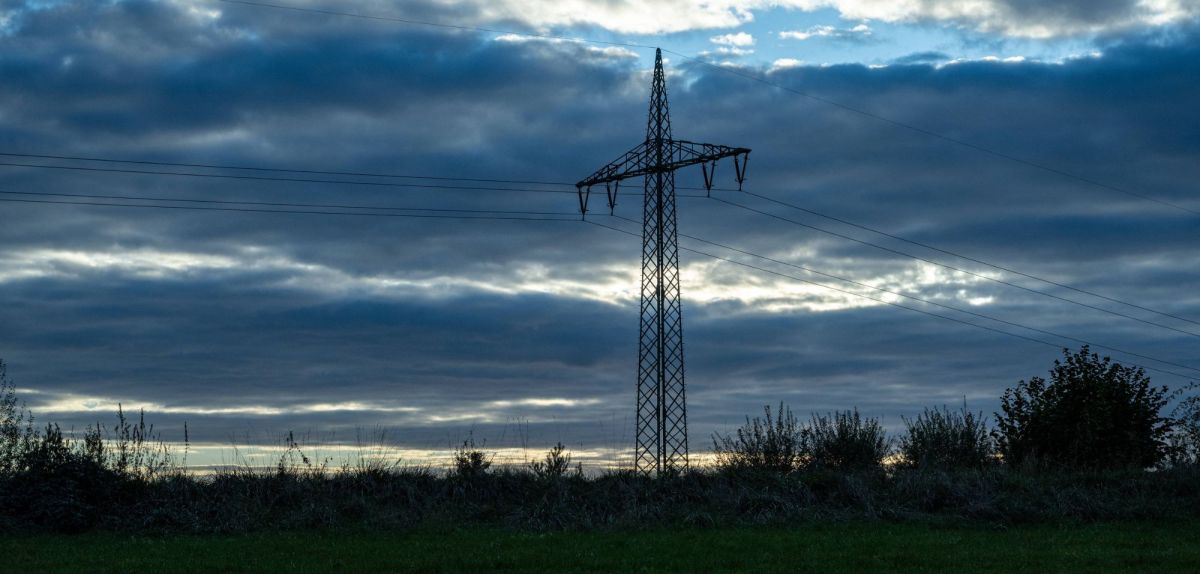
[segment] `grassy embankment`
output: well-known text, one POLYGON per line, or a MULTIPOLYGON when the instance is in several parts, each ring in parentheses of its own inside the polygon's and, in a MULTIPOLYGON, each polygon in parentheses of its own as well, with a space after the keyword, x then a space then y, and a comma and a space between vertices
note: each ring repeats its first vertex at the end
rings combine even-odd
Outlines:
POLYGON ((1022 526, 1000 529, 973 526, 944 528, 913 524, 853 522, 783 528, 779 527, 537 533, 481 528, 458 530, 421 529, 397 532, 326 530, 195 536, 137 536, 110 534, 11 536, 0 540, 4 568, 14 572, 320 572, 507 572, 530 571, 583 572, 724 572, 728 571, 779 572, 1200 572, 1200 522, 1022 526))

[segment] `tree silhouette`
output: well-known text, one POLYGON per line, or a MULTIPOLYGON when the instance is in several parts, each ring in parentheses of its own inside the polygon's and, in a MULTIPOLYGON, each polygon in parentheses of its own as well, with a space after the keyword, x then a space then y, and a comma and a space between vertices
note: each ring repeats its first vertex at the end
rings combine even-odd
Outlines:
POLYGON ((1043 464, 1095 469, 1110 468, 1145 468, 1159 464, 1166 452, 1165 438, 1171 427, 1169 419, 1159 415, 1168 398, 1167 387, 1153 387, 1142 369, 1127 367, 1091 352, 1086 345, 1075 353, 1063 349, 1064 360, 1056 360, 1048 381, 1040 377, 1034 377, 1007 390, 1001 398, 1002 413, 996 413, 997 427, 995 434, 999 450, 1005 461, 1012 464, 1043 464))

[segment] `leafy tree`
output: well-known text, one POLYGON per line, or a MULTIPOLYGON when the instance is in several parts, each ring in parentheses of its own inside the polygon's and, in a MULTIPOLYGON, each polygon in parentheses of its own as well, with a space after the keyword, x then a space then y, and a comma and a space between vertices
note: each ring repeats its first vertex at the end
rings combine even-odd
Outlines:
POLYGON ((1089 352, 1089 346, 1085 346, 1073 354, 1064 348, 1064 360, 1056 360, 1048 381, 1040 377, 1020 382, 1005 392, 1001 400, 1002 413, 996 413, 997 428, 994 432, 998 448, 1005 461, 1012 464, 1035 463, 1084 468, 1145 468, 1159 464, 1166 452, 1166 437, 1172 422, 1159 414, 1169 399, 1167 387, 1153 387, 1142 369, 1127 367, 1089 352))

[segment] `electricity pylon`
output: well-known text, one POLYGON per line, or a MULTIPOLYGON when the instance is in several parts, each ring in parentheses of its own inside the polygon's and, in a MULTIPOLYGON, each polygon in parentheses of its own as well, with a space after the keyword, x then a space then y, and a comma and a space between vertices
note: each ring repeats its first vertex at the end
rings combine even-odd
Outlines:
POLYGON ((635 463, 637 469, 649 475, 671 473, 687 468, 688 450, 682 328, 674 171, 697 163, 701 166, 706 189, 711 193, 716 161, 732 156, 739 190, 743 182, 750 150, 672 139, 665 80, 660 49, 656 54, 645 141, 577 184, 581 214, 585 218, 592 185, 605 185, 610 213, 615 209, 620 180, 644 177, 644 195, 639 350, 637 389, 635 463))

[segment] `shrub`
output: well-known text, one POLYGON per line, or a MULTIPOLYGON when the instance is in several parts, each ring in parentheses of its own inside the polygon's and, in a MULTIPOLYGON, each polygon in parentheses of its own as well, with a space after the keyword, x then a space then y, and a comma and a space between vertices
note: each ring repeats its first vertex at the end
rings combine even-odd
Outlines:
MULTIPOLYGON (((137 423, 132 422, 125 416, 122 406, 118 403, 117 424, 112 430, 111 451, 107 453, 107 465, 121 476, 143 480, 150 480, 162 474, 175 469, 174 461, 168 447, 154 431, 154 427, 146 423, 144 410, 139 411, 137 423)), ((97 460, 104 460, 106 447, 101 437, 104 429, 98 424, 85 435, 84 450, 97 460)))
POLYGON ((1167 466, 1192 466, 1200 464, 1200 395, 1194 395, 1180 402, 1172 413, 1172 429, 1168 439, 1168 446, 1166 460, 1167 466))
POLYGON ((803 428, 804 452, 808 468, 855 472, 881 468, 883 459, 889 454, 890 442, 877 418, 864 418, 855 410, 834 412, 824 416, 813 414, 810 424, 803 428))
POLYGON ((469 479, 477 478, 486 475, 488 470, 492 465, 493 456, 476 447, 472 433, 463 441, 462 445, 455 450, 453 458, 453 473, 460 478, 469 479))
MULTIPOLYGON (((555 479, 563 477, 570 468, 571 458, 571 454, 565 450, 565 446, 560 441, 547 452, 543 460, 530 463, 530 468, 533 473, 540 478, 547 479, 555 479)), ((577 468, 577 473, 582 474, 581 466, 577 468)))
POLYGON ((0 359, 0 474, 10 473, 16 470, 23 451, 30 443, 34 430, 32 426, 32 416, 23 408, 18 406, 14 382, 7 377, 7 365, 0 359))
POLYGON ((306 454, 295 437, 294 431, 289 430, 283 441, 284 449, 275 465, 276 470, 275 474, 279 477, 324 477, 327 471, 330 459, 326 458, 317 464, 306 454))
POLYGON ((65 437, 58 425, 48 424, 43 431, 35 431, 24 435, 18 456, 0 494, 0 506, 5 514, 20 516, 30 524, 62 532, 77 532, 93 526, 101 517, 98 508, 110 500, 119 498, 125 478, 105 466, 103 461, 93 457, 75 441, 65 437))
POLYGON ((1170 429, 1170 421, 1159 414, 1167 399, 1167 387, 1153 387, 1142 369, 1126 367, 1093 353, 1085 346, 1074 355, 1064 348, 1064 360, 1058 361, 1050 372, 1050 381, 1036 377, 1007 390, 1000 401, 1003 414, 996 413, 998 427, 994 433, 1000 453, 1005 461, 1012 464, 1037 463, 1083 468, 1146 468, 1158 464, 1166 453, 1166 436, 1170 429))
POLYGON ((901 464, 911 467, 947 470, 955 469, 982 468, 994 461, 994 447, 983 413, 971 413, 965 407, 960 411, 951 411, 944 406, 940 409, 926 409, 914 419, 902 418, 907 432, 897 441, 901 464))
POLYGON ((746 417, 746 423, 735 431, 733 435, 713 434, 713 444, 717 467, 727 470, 751 470, 787 473, 799 467, 803 457, 803 432, 793 412, 781 402, 774 418, 769 405, 764 406, 764 417, 746 417))
POLYGON ((862 417, 857 410, 830 413, 824 416, 813 414, 809 423, 802 426, 790 409, 781 403, 774 417, 769 406, 764 406, 764 417, 746 418, 746 424, 737 429, 733 435, 714 434, 714 448, 717 467, 727 470, 749 470, 786 473, 801 468, 824 469, 840 471, 858 471, 879 468, 888 453, 890 445, 885 432, 877 419, 862 417))

